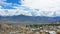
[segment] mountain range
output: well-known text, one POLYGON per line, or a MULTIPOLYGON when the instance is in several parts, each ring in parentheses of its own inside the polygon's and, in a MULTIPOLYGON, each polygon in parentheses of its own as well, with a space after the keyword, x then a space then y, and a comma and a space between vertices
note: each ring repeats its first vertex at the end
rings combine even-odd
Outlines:
POLYGON ((0 16, 0 23, 19 23, 26 24, 24 23, 36 24, 40 24, 38 23, 43 24, 47 24, 54 23, 60 21, 60 17, 52 17, 40 16, 27 16, 23 15, 20 15, 16 16, 4 16, 6 17, 0 16))

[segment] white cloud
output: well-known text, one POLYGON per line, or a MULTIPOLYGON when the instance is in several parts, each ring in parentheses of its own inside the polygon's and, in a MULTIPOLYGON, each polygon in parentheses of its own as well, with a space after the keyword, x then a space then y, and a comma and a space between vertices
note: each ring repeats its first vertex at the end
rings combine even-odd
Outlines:
MULTIPOLYGON (((24 0, 24 1, 22 1, 22 5, 18 5, 18 6, 12 6, 17 9, 1 9, 2 8, 2 6, 0 6, 0 14, 1 16, 14 16, 14 15, 20 15, 20 14, 27 15, 27 16, 48 16, 48 17, 53 17, 53 16, 60 16, 60 0, 24 0), (37 8, 38 10, 36 10, 37 8)), ((6 3, 6 2, 4 2, 2 0, 0 0, 0 4, 7 4, 7 5, 11 5, 11 3, 6 3), (1 1, 2 1, 2 2, 1 1)))
POLYGON ((43 11, 43 10, 46 11, 55 11, 59 10, 60 6, 60 0, 32 0, 28 1, 30 0, 25 0, 24 5, 28 6, 28 7, 40 9, 43 11))

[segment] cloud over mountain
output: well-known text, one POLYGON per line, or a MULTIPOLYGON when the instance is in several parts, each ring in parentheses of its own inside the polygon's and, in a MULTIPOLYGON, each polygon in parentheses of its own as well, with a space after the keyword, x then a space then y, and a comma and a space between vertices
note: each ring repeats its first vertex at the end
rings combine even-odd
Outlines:
POLYGON ((7 0, 0 0, 0 16, 12 16, 17 15, 15 16, 19 15, 24 14, 22 15, 33 16, 48 16, 49 17, 60 16, 60 0, 23 0, 25 1, 21 0, 18 2, 17 0, 16 4, 14 1, 12 2, 13 1, 7 2, 7 0), (14 3, 13 4, 13 2, 14 2, 14 3), (21 4, 18 4, 19 3, 21 4))

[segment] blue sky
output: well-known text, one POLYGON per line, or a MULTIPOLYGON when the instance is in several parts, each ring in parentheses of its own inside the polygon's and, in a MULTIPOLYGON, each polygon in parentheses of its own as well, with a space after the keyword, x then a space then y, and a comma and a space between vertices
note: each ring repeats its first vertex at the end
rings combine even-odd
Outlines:
POLYGON ((51 17, 60 16, 60 0, 23 0, 25 1, 21 0, 0 0, 0 15, 3 16, 8 16, 21 15, 21 14, 29 16, 46 16, 51 17), (7 9, 7 14, 6 12, 7 9))
POLYGON ((7 3, 13 3, 10 5, 4 4, 0 4, 4 9, 16 9, 12 7, 14 6, 21 5, 20 0, 5 0, 7 1, 3 1, 7 3))
POLYGON ((20 0, 6 0, 5 2, 16 4, 20 4, 20 0))

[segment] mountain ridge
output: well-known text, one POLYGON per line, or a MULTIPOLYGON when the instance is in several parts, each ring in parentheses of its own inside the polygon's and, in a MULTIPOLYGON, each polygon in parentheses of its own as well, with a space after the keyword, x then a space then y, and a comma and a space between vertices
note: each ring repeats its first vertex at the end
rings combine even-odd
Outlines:
POLYGON ((58 21, 60 21, 60 17, 50 17, 42 16, 38 16, 34 17, 36 16, 30 16, 20 15, 18 16, 5 16, 7 17, 0 16, 0 23, 2 21, 6 21, 7 23, 11 23, 9 22, 14 23, 54 23, 58 21))

